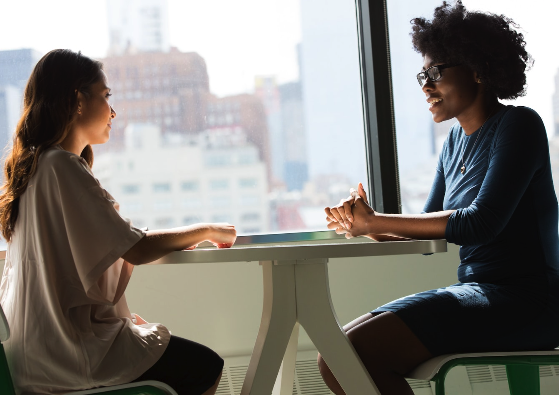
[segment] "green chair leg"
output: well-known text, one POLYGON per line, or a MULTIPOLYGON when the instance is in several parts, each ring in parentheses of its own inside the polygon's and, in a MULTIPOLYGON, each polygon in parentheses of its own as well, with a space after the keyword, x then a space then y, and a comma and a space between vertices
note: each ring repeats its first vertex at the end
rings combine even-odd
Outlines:
POLYGON ((510 392, 511 395, 540 395, 540 387, 539 366, 535 365, 506 365, 506 369, 510 392))

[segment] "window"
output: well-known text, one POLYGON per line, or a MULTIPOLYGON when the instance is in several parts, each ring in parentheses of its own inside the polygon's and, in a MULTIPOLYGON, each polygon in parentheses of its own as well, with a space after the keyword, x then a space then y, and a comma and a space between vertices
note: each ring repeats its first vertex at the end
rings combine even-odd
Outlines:
MULTIPOLYGON (((152 194, 199 193, 198 199, 182 200, 174 207, 176 218, 184 218, 204 206, 208 217, 219 216, 228 205, 257 206, 260 211, 259 232, 267 233, 326 230, 322 207, 336 203, 361 181, 376 188, 370 198, 377 209, 387 212, 398 205, 397 182, 386 53, 386 41, 383 3, 379 1, 270 0, 257 7, 249 0, 195 2, 168 0, 165 7, 155 7, 157 18, 141 12, 142 6, 136 2, 127 2, 128 9, 110 8, 102 1, 95 9, 95 17, 82 19, 84 8, 77 6, 62 15, 51 10, 64 8, 62 0, 50 0, 46 8, 37 2, 37 11, 30 17, 24 3, 12 2, 9 14, 17 16, 0 25, 0 36, 12 37, 11 32, 18 31, 17 39, 0 42, 0 86, 11 86, 19 98, 10 98, 11 119, 18 118, 19 105, 26 79, 37 60, 49 50, 64 46, 102 61, 113 93, 111 100, 118 113, 108 143, 94 146, 96 162, 105 157, 111 168, 103 175, 103 185, 117 197, 134 193, 139 199, 138 216, 147 220, 166 205, 154 203, 152 194), (221 200, 222 207, 211 205, 205 182, 227 177, 230 188, 248 192, 221 200), (67 21, 79 21, 80 31, 100 33, 80 36, 79 44, 72 40, 62 42, 50 25, 67 25, 67 21), (40 32, 41 36, 19 29, 21 15, 40 32), (223 16, 216 24, 216 2, 223 16), (374 80, 373 70, 383 78, 374 80)), ((10 137, 0 115, 0 139, 10 137)))
POLYGON ((135 194, 140 192, 140 185, 134 184, 129 184, 125 185, 122 185, 122 193, 127 194, 135 194))
POLYGON ((217 179, 215 180, 211 180, 209 184, 210 190, 221 190, 226 189, 229 187, 229 183, 228 179, 217 179))
POLYGON ((202 222, 202 221, 201 217, 197 216, 187 216, 183 218, 182 224, 186 226, 186 225, 190 225, 202 222))
POLYGON ((181 183, 181 190, 187 192, 194 192, 198 190, 199 186, 199 185, 198 181, 185 181, 181 183))
POLYGON ((157 183, 153 184, 153 191, 156 193, 163 193, 170 192, 171 190, 171 183, 157 183))
POLYGON ((239 179, 239 187, 242 188, 255 188, 258 184, 258 180, 254 178, 243 178, 239 179))
POLYGON ((250 212, 252 213, 245 213, 241 215, 241 221, 244 222, 256 221, 260 220, 260 216, 261 217, 259 213, 254 213, 250 212))

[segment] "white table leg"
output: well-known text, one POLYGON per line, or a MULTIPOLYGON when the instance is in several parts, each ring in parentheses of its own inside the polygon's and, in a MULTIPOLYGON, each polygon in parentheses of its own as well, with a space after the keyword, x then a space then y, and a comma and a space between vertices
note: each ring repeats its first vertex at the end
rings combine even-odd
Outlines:
POLYGON ((338 321, 331 302, 326 259, 321 263, 299 264, 295 266, 295 277, 297 301, 297 316, 299 321, 328 365, 347 395, 381 395, 369 375, 338 321))
POLYGON ((260 328, 240 395, 268 395, 272 393, 275 380, 295 325, 297 316, 295 286, 295 272, 294 265, 274 265, 273 261, 261 261, 263 273, 263 289, 264 293, 263 310, 260 328))
POLYGON ((295 375, 295 369, 298 345, 299 327, 299 323, 296 323, 294 327, 284 356, 283 361, 272 392, 272 395, 293 395, 293 386, 295 375))

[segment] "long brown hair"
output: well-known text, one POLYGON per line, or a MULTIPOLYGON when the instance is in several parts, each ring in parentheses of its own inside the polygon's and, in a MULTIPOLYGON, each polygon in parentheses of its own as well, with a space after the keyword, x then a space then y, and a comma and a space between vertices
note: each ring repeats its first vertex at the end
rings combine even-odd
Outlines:
MULTIPOLYGON (((11 240, 18 214, 19 200, 26 189, 30 180, 36 171, 39 157, 45 150, 63 141, 73 126, 78 107, 77 92, 81 92, 88 98, 91 86, 102 78, 102 64, 78 53, 63 49, 57 49, 49 52, 39 61, 32 72, 25 89, 22 115, 17 125, 13 139, 13 145, 7 153, 4 168, 4 182, 0 196, 0 228, 2 235, 7 241, 11 240)), ((91 167, 93 164, 93 150, 89 144, 80 154, 91 167)))

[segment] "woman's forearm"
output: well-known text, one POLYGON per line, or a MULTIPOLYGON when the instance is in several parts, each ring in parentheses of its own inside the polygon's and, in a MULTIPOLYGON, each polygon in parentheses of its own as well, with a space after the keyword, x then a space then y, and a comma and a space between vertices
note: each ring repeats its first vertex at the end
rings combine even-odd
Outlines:
POLYGON ((371 233, 381 235, 413 239, 444 239, 448 219, 455 210, 447 210, 438 212, 414 215, 400 214, 388 214, 376 213, 370 222, 371 233))
POLYGON ((122 256, 125 260, 135 265, 145 264, 156 260, 174 251, 181 250, 194 246, 210 238, 211 228, 208 224, 196 224, 194 225, 168 229, 147 231, 145 236, 128 251, 122 256))

